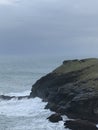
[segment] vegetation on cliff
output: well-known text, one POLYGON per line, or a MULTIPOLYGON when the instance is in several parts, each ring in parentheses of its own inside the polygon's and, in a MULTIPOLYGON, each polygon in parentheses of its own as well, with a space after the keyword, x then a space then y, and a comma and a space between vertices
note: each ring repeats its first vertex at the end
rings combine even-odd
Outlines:
POLYGON ((98 59, 94 58, 90 58, 92 59, 74 60, 64 61, 63 64, 52 72, 48 74, 40 79, 32 86, 32 90, 30 96, 31 97, 37 97, 35 96, 42 98, 43 100, 48 102, 46 108, 48 108, 54 111, 63 115, 67 113, 68 117, 75 118, 80 118, 86 120, 92 121, 94 122, 98 122, 98 59))

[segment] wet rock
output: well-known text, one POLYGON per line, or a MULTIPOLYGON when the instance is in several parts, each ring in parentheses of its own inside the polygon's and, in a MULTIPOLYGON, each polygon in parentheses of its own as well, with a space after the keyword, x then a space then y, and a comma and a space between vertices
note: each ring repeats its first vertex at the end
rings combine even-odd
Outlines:
POLYGON ((10 99, 15 98, 15 96, 10 96, 0 95, 0 99, 5 100, 12 100, 10 99))
POLYGON ((79 120, 72 120, 66 121, 65 125, 64 123, 66 129, 67 128, 68 128, 72 130, 98 130, 98 129, 95 124, 86 120, 81 120, 77 119, 79 120))
POLYGON ((29 96, 12 96, 0 95, 0 99, 3 100, 7 100, 16 99, 21 100, 27 98, 29 99, 29 96))
POLYGON ((56 113, 57 114, 53 114, 47 118, 48 120, 54 123, 58 122, 63 120, 60 114, 56 113))

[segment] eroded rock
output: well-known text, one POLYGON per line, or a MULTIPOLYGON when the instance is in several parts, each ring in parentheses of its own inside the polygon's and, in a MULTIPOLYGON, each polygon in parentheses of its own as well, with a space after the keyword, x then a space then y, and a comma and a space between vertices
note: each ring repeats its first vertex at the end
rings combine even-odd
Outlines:
POLYGON ((66 121, 65 125, 64 123, 66 129, 67 128, 68 128, 72 130, 98 130, 98 129, 95 124, 86 120, 81 120, 77 119, 79 120, 72 120, 66 121))
POLYGON ((56 113, 57 114, 53 114, 47 118, 48 120, 54 123, 58 122, 63 120, 60 114, 56 113))

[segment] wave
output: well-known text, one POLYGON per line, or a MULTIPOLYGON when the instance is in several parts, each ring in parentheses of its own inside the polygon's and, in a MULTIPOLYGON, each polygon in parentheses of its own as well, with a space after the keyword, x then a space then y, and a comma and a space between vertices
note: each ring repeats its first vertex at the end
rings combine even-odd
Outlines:
MULTIPOLYGON (((13 122, 18 121, 16 122, 18 123, 13 126, 9 128, 7 129, 14 130, 25 130, 23 129, 30 130, 32 129, 37 130, 65 130, 64 127, 64 123, 65 122, 61 121, 58 123, 52 123, 47 120, 47 116, 48 118, 51 114, 55 113, 45 109, 44 108, 47 103, 43 102, 42 101, 40 98, 35 98, 33 99, 27 99, 17 100, 13 99, 8 101, 2 100, 0 103, 0 116, 2 116, 6 118, 7 119, 8 117, 8 122, 9 124, 9 119, 13 121, 14 118, 15 121, 13 122)), ((7 126, 9 127, 9 125, 7 126)), ((67 120, 67 117, 66 118, 67 120)))
POLYGON ((1 95, 12 96, 25 96, 30 94, 30 90, 25 90, 27 91, 13 93, 4 93, 6 94, 1 93, 1 95))
POLYGON ((0 99, 3 100, 7 100, 16 99, 21 100, 25 98, 29 98, 30 92, 31 91, 25 91, 21 93, 8 93, 3 95, 3 94, 0 95, 0 99))
POLYGON ((36 112, 38 113, 40 109, 44 108, 42 109, 44 109, 45 103, 42 102, 41 99, 37 98, 33 99, 28 99, 30 100, 26 99, 18 100, 14 98, 8 101, 2 100, 0 103, 0 115, 12 116, 16 116, 14 117, 19 116, 34 116, 36 112), (40 107, 39 105, 36 104, 40 104, 40 107), (38 106, 38 109, 37 107, 38 106))
MULTIPOLYGON (((8 117, 8 122, 9 124, 9 119, 13 121, 14 118, 14 122, 17 121, 17 124, 16 124, 12 127, 8 125, 10 127, 7 129, 16 130, 21 130, 25 129, 28 130, 32 129, 37 130, 65 130, 64 127, 64 121, 60 121, 59 123, 52 123, 47 120, 47 116, 48 117, 55 112, 51 112, 50 110, 44 109, 47 103, 48 102, 41 102, 43 101, 39 98, 33 98, 31 99, 23 98, 20 100, 16 100, 19 99, 14 97, 18 97, 24 97, 29 94, 30 91, 24 91, 26 92, 18 93, 10 93, 6 94, 6 96, 11 97, 11 96, 15 98, 11 98, 10 100, 4 100, 4 99, 0 101, 0 117, 2 117, 2 116, 7 119, 8 117)), ((65 116, 62 118, 65 120, 69 119, 65 116)), ((68 130, 70 129, 65 129, 68 130)), ((5 96, 4 94, 3 96, 5 96)))

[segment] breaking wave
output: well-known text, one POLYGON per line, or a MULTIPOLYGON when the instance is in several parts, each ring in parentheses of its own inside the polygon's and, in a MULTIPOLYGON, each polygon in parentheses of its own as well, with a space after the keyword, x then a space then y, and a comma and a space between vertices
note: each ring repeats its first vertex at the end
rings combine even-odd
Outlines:
MULTIPOLYGON (((18 100, 15 98, 10 99, 12 100, 1 100, 0 103, 0 119, 3 119, 1 125, 4 128, 6 125, 3 125, 7 123, 8 124, 6 129, 4 130, 65 130, 64 127, 64 121, 61 121, 58 123, 52 123, 47 120, 47 116, 48 118, 49 116, 54 113, 49 110, 44 109, 44 108, 47 103, 42 101, 40 98, 26 99, 18 100), (15 124, 11 123, 13 122, 13 118, 14 119, 16 123, 15 124), (5 119, 6 117, 6 121, 5 119)), ((25 96, 29 94, 29 91, 26 91, 22 93, 11 93, 5 95, 7 96, 25 96)), ((65 120, 69 119, 67 117, 63 117, 64 120, 65 120)), ((66 130, 68 130, 67 128, 66 130)))

